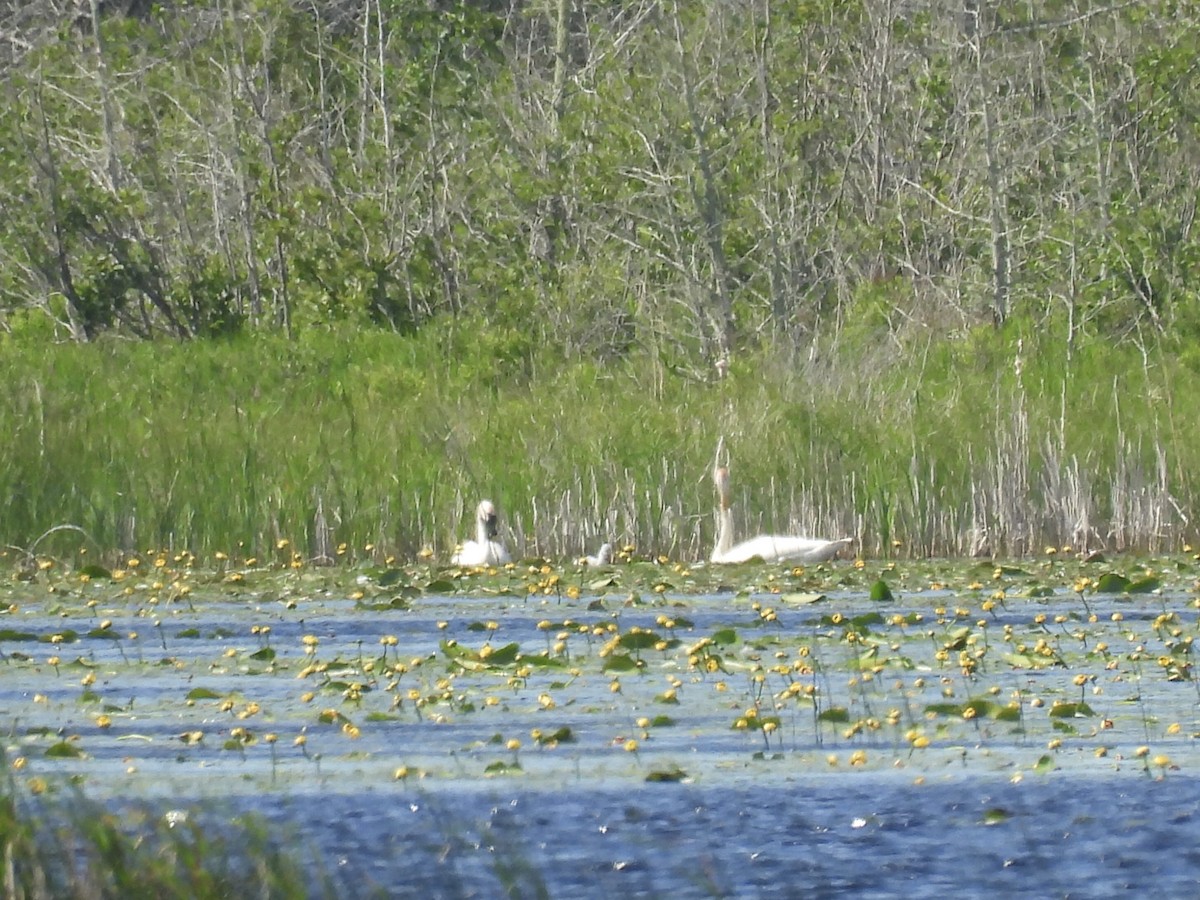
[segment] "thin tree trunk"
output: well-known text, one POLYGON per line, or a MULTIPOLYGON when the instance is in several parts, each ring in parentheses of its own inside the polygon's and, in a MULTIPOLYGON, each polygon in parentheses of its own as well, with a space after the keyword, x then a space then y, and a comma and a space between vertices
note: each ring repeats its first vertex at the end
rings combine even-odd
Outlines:
POLYGON ((990 222, 993 271, 993 315, 996 325, 1002 324, 1008 316, 1010 297, 1010 254, 1004 198, 1003 176, 997 146, 995 115, 990 93, 990 85, 984 63, 985 25, 981 20, 980 0, 965 0, 964 27, 975 65, 976 83, 981 105, 984 150, 990 211, 990 222))
POLYGON ((708 292, 712 307, 709 312, 713 319, 717 334, 717 359, 726 361, 731 354, 734 332, 729 272, 724 249, 723 214, 709 149, 705 137, 705 129, 698 111, 695 93, 695 82, 685 43, 677 0, 673 5, 673 21, 676 41, 681 63, 685 104, 691 125, 703 183, 701 192, 695 198, 702 222, 704 236, 713 269, 712 284, 708 292))

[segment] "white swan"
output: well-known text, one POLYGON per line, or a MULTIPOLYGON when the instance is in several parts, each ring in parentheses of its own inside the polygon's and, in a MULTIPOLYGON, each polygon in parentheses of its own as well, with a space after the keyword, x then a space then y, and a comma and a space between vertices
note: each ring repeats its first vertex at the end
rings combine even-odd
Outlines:
POLYGON ((476 519, 476 539, 465 541, 451 559, 452 564, 466 566, 503 565, 511 562, 511 558, 504 544, 498 540, 498 519, 495 507, 490 500, 483 500, 477 508, 476 519))
POLYGON ((734 545, 732 514, 730 496, 730 478, 728 469, 718 465, 714 470, 713 476, 719 499, 717 540, 711 558, 712 563, 722 564, 743 563, 755 559, 771 562, 791 561, 809 563, 826 561, 835 557, 841 549, 849 547, 854 539, 826 540, 787 535, 761 535, 734 545))
POLYGON ((580 562, 589 566, 601 566, 611 564, 613 552, 613 544, 605 542, 600 548, 596 555, 587 555, 580 560, 580 562))

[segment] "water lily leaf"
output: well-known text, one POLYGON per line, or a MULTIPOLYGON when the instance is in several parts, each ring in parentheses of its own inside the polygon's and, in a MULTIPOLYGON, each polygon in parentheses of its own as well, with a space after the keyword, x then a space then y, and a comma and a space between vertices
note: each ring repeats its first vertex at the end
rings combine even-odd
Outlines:
POLYGON ((859 669, 863 669, 874 664, 878 656, 878 645, 873 645, 857 656, 856 663, 859 669))
POLYGON ((997 707, 994 702, 983 698, 971 698, 963 706, 963 713, 970 709, 976 717, 981 718, 994 717, 997 707))
POLYGON ((492 666, 505 666, 513 664, 516 661, 520 651, 519 644, 514 642, 495 649, 485 656, 480 652, 479 659, 492 666))
POLYGON ((1100 593, 1125 593, 1128 589, 1131 583, 1129 579, 1119 574, 1110 572, 1102 575, 1096 582, 1096 590, 1100 593))
POLYGON ((729 646, 738 643, 738 637, 735 629, 731 628, 725 628, 717 631, 710 638, 713 644, 725 646, 729 646))
POLYGON ((824 601, 827 599, 825 594, 808 592, 798 592, 785 594, 779 596, 779 601, 792 605, 809 605, 824 601))
POLYGON ((121 636, 110 628, 98 628, 88 631, 86 637, 91 638, 113 640, 120 640, 121 636))
POLYGON ((850 621, 853 626, 861 633, 865 634, 870 626, 884 623, 883 616, 877 612, 871 612, 865 614, 853 617, 850 621))
POLYGON ((1082 701, 1078 702, 1057 702, 1053 703, 1049 712, 1049 717, 1055 718, 1091 717, 1096 715, 1095 711, 1085 702, 1082 701))
POLYGON ((60 741, 47 748, 45 755, 51 758, 82 758, 84 755, 83 751, 75 744, 69 741, 60 741))
POLYGON ((636 670, 638 666, 637 662, 632 658, 625 654, 614 653, 609 655, 605 660, 602 671, 607 672, 626 672, 636 670))
POLYGON ((819 713, 818 717, 818 721, 836 723, 848 723, 850 720, 849 712, 844 708, 838 707, 831 707, 819 713))
POLYGON ((520 655, 520 662, 541 668, 566 668, 566 662, 562 659, 558 657, 549 656, 545 651, 541 653, 532 655, 520 655))
POLYGON ((377 584, 381 587, 390 587, 398 583, 404 578, 405 574, 403 570, 398 568, 389 568, 379 574, 376 580, 377 584))
POLYGON ((457 642, 452 640, 442 640, 439 644, 440 649, 445 656, 453 660, 464 659, 478 659, 477 654, 469 648, 464 647, 457 642))
POLYGON ((93 564, 84 567, 79 572, 80 575, 86 576, 90 579, 112 579, 112 574, 110 570, 100 565, 93 564))
POLYGON ((258 661, 269 661, 275 659, 276 655, 276 651, 270 647, 263 647, 248 656, 249 658, 258 661))
POLYGON ((940 715, 956 717, 961 717, 963 708, 957 704, 947 703, 935 703, 926 705, 925 712, 928 715, 940 715))
POLYGON ((517 762, 496 761, 485 767, 484 773, 488 775, 505 774, 511 772, 521 772, 521 767, 517 762))
POLYGON ((984 825, 995 825, 1004 823, 1011 817, 1011 813, 1003 808, 990 808, 984 812, 983 821, 984 825))
POLYGON ((616 575, 609 575, 589 582, 587 586, 589 590, 600 590, 619 585, 619 580, 616 575))
POLYGON ((1045 774, 1054 770, 1056 767, 1053 757, 1047 754, 1040 757, 1036 764, 1033 766, 1034 771, 1040 774, 1045 774))
POLYGON ((1056 662, 1054 659, 1041 656, 1033 656, 1028 654, 1014 653, 1005 654, 1003 658, 1007 663, 1015 668, 1036 669, 1046 668, 1056 662))
POLYGON ((1037 586, 1032 586, 1028 588, 1023 592, 1023 596, 1030 598, 1035 598, 1052 597, 1055 592, 1053 587, 1042 585, 1037 586))
POLYGON ((618 642, 621 647, 628 650, 639 650, 652 649, 663 639, 654 632, 646 631, 632 631, 621 635, 618 642))
POLYGON ((1152 577, 1148 577, 1131 583, 1127 586, 1126 591, 1131 594, 1135 594, 1150 593, 1157 590, 1161 587, 1161 583, 1159 579, 1152 577))
POLYGON ((219 699, 224 695, 207 688, 200 687, 192 689, 186 696, 186 699, 190 700, 219 699))
POLYGON ((176 636, 180 638, 188 638, 193 639, 200 638, 201 634, 198 628, 192 627, 180 630, 176 636))
POLYGON ((51 635, 43 635, 38 638, 39 642, 44 643, 75 643, 79 638, 78 632, 68 629, 51 635))
POLYGON ((885 602, 894 600, 894 595, 886 582, 880 579, 873 584, 870 591, 870 600, 877 602, 885 602))
POLYGON ((455 593, 455 587, 454 583, 446 579, 436 579, 429 582, 423 587, 426 594, 445 595, 455 593))
POLYGON ((1006 722, 1013 722, 1020 721, 1021 715, 1021 710, 1019 705, 1014 702, 996 709, 994 716, 997 721, 1006 722))
POLYGON ((645 779, 646 782, 655 783, 675 783, 683 781, 689 777, 685 771, 676 766, 672 766, 664 770, 654 770, 648 773, 645 779))
POLYGON ((35 641, 39 640, 39 636, 33 633, 16 631, 12 629, 0 629, 0 641, 35 641))
POLYGON ((965 625, 947 632, 947 636, 948 640, 942 646, 949 651, 958 651, 964 649, 967 645, 968 639, 971 633, 971 629, 965 625))
POLYGON ((663 714, 654 717, 651 721, 651 727, 670 727, 675 725, 676 721, 667 715, 663 714))

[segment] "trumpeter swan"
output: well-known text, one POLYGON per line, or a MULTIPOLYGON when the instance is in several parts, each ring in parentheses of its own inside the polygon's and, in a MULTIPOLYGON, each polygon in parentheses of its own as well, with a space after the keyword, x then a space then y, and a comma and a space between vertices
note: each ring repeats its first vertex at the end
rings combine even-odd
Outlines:
POLYGON ((451 562, 456 565, 470 566, 501 565, 509 563, 511 558, 504 544, 498 540, 498 518, 495 507, 490 500, 483 500, 476 509, 476 539, 465 541, 460 548, 452 557, 451 562))
POLYGON ((753 559, 761 559, 765 562, 790 561, 810 563, 829 560, 835 557, 842 548, 848 547, 853 543, 853 539, 826 540, 787 535, 761 535, 734 545, 729 473, 727 468, 718 465, 714 470, 713 476, 719 499, 717 540, 711 558, 712 563, 724 564, 748 562, 753 559))
POLYGON ((605 542, 600 548, 596 555, 587 555, 580 561, 589 566, 599 566, 611 564, 613 553, 613 544, 605 542))

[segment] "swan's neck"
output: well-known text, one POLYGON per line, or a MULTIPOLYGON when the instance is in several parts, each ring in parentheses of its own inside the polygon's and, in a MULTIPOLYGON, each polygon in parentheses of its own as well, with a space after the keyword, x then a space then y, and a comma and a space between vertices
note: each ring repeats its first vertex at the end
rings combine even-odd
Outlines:
POLYGON ((718 508, 718 523, 717 536, 712 558, 717 561, 730 551, 733 544, 733 534, 732 513, 731 509, 723 505, 718 508))
POLYGON ((478 544, 484 547, 488 545, 491 539, 488 528, 487 520, 480 516, 477 520, 476 540, 478 544))

